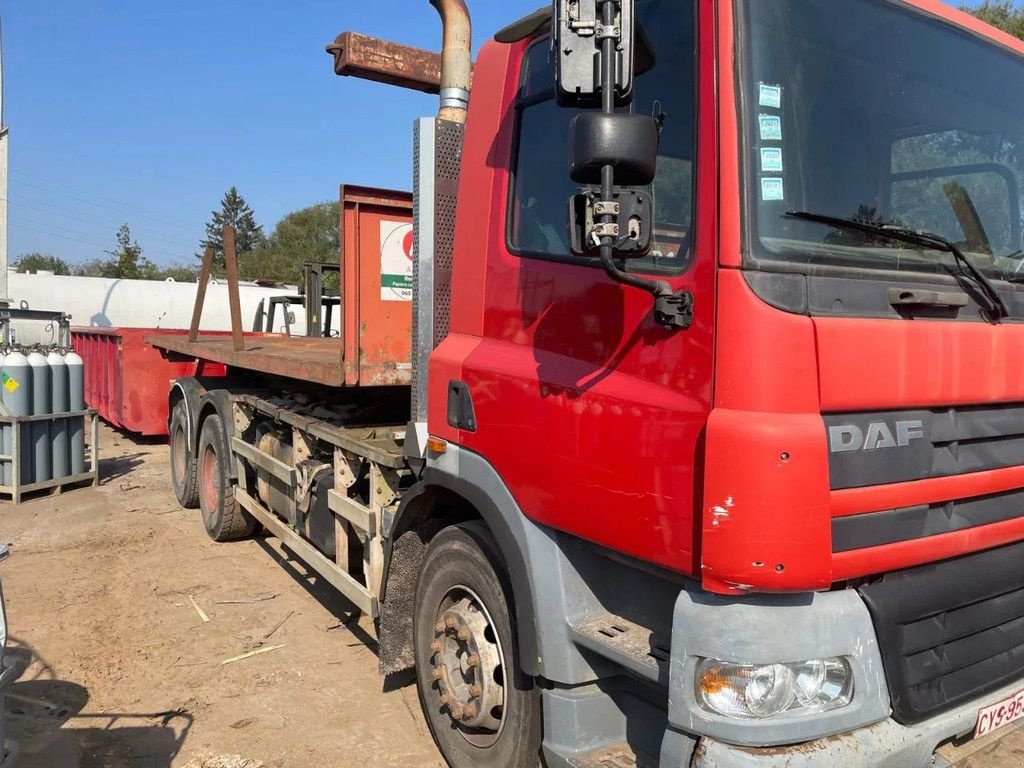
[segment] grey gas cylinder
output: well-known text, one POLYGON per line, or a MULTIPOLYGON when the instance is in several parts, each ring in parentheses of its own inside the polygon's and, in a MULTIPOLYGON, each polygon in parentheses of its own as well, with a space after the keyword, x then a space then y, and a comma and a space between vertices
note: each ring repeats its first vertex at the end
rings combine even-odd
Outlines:
MULTIPOLYGON (((65 362, 68 370, 69 390, 69 408, 70 412, 84 411, 86 407, 84 391, 84 361, 76 352, 69 352, 65 357, 65 362)), ((85 422, 84 417, 76 417, 68 420, 68 438, 70 457, 70 471, 72 475, 79 475, 85 473, 85 422)))
MULTIPOLYGON (((27 358, 31 369, 32 411, 33 416, 47 415, 51 413, 50 368, 44 355, 37 351, 32 351, 27 358)), ((48 422, 32 422, 29 429, 32 448, 32 483, 47 482, 52 479, 52 466, 49 427, 48 422)))
MULTIPOLYGON (((46 358, 51 370, 51 413, 56 414, 69 412, 69 381, 67 364, 63 355, 56 351, 51 351, 46 358)), ((50 423, 50 440, 52 448, 52 472, 54 479, 62 479, 70 475, 70 459, 66 419, 56 419, 50 423)))
MULTIPOLYGON (((6 356, 0 376, 0 385, 4 390, 4 403, 11 416, 30 416, 32 409, 31 374, 32 370, 27 357, 21 350, 15 349, 6 356)), ((29 425, 23 425, 17 436, 19 444, 20 483, 24 485, 32 483, 32 459, 33 455, 29 425)), ((12 452, 13 450, 14 435, 12 430, 12 452)))

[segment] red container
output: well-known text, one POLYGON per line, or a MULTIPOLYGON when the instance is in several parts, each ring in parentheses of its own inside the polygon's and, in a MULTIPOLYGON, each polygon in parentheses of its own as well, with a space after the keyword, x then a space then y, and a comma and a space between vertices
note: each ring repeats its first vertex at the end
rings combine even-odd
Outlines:
POLYGON ((115 427, 144 436, 166 436, 168 416, 167 402, 170 382, 184 376, 224 376, 226 372, 224 365, 200 361, 173 362, 168 360, 157 350, 145 343, 145 336, 153 334, 187 336, 188 331, 172 331, 157 329, 80 327, 72 329, 73 349, 84 359, 85 381, 85 397, 89 406, 98 410, 102 418, 115 427))

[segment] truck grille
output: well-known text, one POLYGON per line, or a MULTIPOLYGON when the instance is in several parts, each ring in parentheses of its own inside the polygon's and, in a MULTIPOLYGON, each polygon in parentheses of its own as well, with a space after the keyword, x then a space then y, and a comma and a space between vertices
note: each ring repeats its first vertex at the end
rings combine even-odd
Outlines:
POLYGON ((1024 542, 958 559, 888 574, 879 581, 859 589, 873 617, 881 649, 896 721, 911 725, 987 694, 1024 677, 1024 542))
POLYGON ((824 415, 824 419, 830 442, 830 471, 831 489, 838 490, 904 482, 936 477, 946 477, 1015 466, 1024 465, 1024 405, 1018 403, 923 410, 824 415), (897 425, 901 423, 913 426, 913 437, 900 445, 885 448, 885 437, 899 437, 897 425), (857 442, 847 450, 835 440, 841 434, 857 442))

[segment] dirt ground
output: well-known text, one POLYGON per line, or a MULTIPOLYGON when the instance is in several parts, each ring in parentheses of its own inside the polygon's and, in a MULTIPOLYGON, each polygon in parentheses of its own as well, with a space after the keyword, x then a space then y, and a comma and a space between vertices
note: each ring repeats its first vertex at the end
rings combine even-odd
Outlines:
MULTIPOLYGON (((0 566, 10 629, 10 649, 27 667, 7 700, 9 735, 21 744, 20 768, 263 768, 443 766, 422 721, 414 687, 398 681, 385 686, 377 672, 372 622, 354 620, 345 602, 270 540, 216 546, 204 535, 196 512, 180 510, 167 484, 168 450, 161 442, 141 443, 106 428, 102 429, 103 485, 14 507, 4 502, 0 538, 11 543, 11 557, 0 566), (264 653, 235 661, 254 650, 264 653)), ((962 764, 971 768, 1021 768, 1024 764, 1024 729, 962 764)))
POLYGON ((161 443, 139 443, 104 427, 101 438, 104 485, 28 503, 17 509, 4 502, 0 537, 12 544, 10 557, 0 568, 8 611, 10 646, 29 666, 7 700, 9 735, 21 745, 20 768, 303 768, 310 766, 443 766, 422 720, 414 686, 385 688, 377 672, 372 622, 353 620, 343 599, 313 578, 271 540, 217 546, 207 539, 196 512, 180 510, 168 486, 168 449, 161 443), (269 652, 231 663, 224 662, 255 650, 269 652))

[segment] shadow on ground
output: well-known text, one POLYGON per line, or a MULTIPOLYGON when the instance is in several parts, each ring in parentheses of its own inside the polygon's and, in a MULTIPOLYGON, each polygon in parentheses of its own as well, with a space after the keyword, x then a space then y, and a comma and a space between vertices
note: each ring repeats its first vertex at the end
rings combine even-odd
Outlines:
POLYGON ((19 752, 16 765, 22 768, 169 768, 174 758, 179 755, 191 729, 193 718, 187 710, 150 713, 89 712, 89 690, 76 682, 59 679, 51 666, 27 645, 12 637, 6 655, 23 670, 21 678, 8 690, 6 701, 8 736, 18 744, 19 752))

